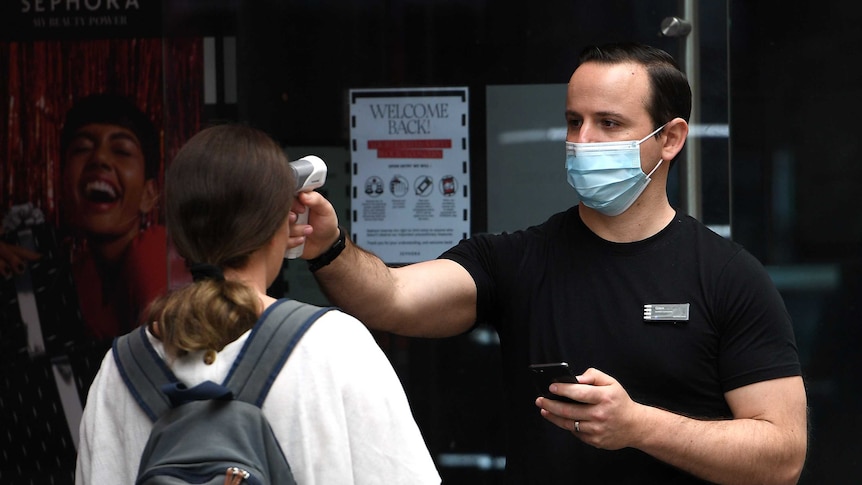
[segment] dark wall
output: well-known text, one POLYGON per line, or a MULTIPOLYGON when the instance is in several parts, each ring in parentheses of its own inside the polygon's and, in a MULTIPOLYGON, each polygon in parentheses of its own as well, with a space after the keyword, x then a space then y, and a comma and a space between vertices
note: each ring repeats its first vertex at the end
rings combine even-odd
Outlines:
POLYGON ((862 177, 862 149, 856 121, 862 109, 862 72, 855 67, 862 42, 862 8, 857 2, 805 2, 789 8, 786 2, 773 0, 753 2, 731 1, 730 57, 731 61, 731 125, 734 235, 759 258, 788 279, 780 286, 795 326, 808 392, 810 412, 810 451, 802 483, 854 484, 859 482, 862 426, 862 359, 859 352, 862 345, 862 217, 859 212, 859 181, 862 177))
POLYGON ((862 70, 855 68, 862 41, 862 6, 854 2, 807 2, 790 9, 781 1, 738 2, 731 2, 731 128, 735 190, 734 218, 739 227, 741 240, 766 262, 813 262, 859 260, 862 235, 862 219, 853 208, 862 174, 862 139, 856 134, 858 114, 862 108, 862 70))
POLYGON ((638 38, 674 50, 677 42, 657 37, 660 20, 676 10, 674 1, 650 2, 649 7, 629 2, 580 1, 522 2, 465 2, 447 1, 279 2, 243 2, 239 16, 238 35, 244 57, 240 72, 243 111, 249 118, 267 125, 287 141, 345 143, 348 136, 346 124, 346 93, 349 88, 368 87, 460 85, 477 89, 479 95, 486 84, 567 83, 580 50, 585 44, 631 38, 632 32, 643 32, 638 38))

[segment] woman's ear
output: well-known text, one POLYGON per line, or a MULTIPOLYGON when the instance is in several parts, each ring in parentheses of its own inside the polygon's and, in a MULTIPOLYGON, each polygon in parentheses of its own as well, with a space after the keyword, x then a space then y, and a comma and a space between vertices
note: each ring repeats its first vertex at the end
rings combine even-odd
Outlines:
POLYGON ((673 160, 682 149, 688 135, 689 129, 688 124, 683 118, 675 118, 666 124, 662 132, 665 137, 665 141, 662 147, 662 160, 673 160))
POLYGON ((148 214, 155 206, 158 196, 155 186, 155 182, 152 178, 145 181, 139 209, 142 214, 148 214))

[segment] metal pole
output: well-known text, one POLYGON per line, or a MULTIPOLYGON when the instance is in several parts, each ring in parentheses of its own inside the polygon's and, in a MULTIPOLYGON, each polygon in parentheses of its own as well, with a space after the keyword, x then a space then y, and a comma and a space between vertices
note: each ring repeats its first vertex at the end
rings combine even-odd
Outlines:
MULTIPOLYGON (((692 110, 690 120, 690 126, 699 125, 700 107, 699 84, 699 30, 697 26, 698 13, 697 8, 697 0, 684 0, 684 18, 688 19, 692 26, 691 31, 685 38, 684 70, 692 88, 692 110)), ((685 211, 694 218, 702 220, 701 144, 699 136, 689 137, 684 147, 686 158, 684 188, 685 211)))
MULTIPOLYGON (((663 36, 680 38, 680 43, 683 53, 681 61, 681 66, 687 77, 692 90, 692 109, 689 123, 690 127, 697 126, 699 121, 700 98, 698 93, 699 85, 699 37, 696 22, 698 17, 697 6, 697 0, 682 0, 683 17, 669 17, 664 19, 661 24, 661 32, 663 36)), ((701 161, 701 147, 699 135, 689 136, 683 149, 685 156, 685 164, 681 166, 681 172, 682 186, 681 195, 683 210, 690 215, 698 220, 702 220, 701 161)))

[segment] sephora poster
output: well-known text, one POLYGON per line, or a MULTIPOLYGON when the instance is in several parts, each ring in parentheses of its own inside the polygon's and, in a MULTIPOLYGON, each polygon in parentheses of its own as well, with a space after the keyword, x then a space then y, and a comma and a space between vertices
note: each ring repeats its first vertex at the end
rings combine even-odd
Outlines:
POLYGON ((77 428, 88 388, 113 338, 137 326, 145 304, 168 287, 168 245, 163 223, 161 190, 165 163, 200 126, 202 107, 202 40, 198 38, 168 39, 160 37, 159 2, 18 0, 3 3, 0 25, 0 138, 0 215, 0 411, 4 417, 4 432, 0 434, 0 481, 17 482, 26 477, 29 483, 71 483, 77 444, 77 428))

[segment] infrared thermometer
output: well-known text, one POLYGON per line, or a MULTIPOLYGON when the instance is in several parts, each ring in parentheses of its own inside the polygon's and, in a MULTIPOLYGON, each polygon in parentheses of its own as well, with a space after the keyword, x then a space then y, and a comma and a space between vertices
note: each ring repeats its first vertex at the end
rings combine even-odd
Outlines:
MULTIPOLYGON (((327 173, 327 167, 324 161, 318 157, 311 154, 289 163, 292 169, 293 169, 296 181, 296 193, 312 191, 324 185, 327 173)), ((304 244, 285 251, 285 258, 290 259, 294 259, 300 257, 304 248, 304 244)), ((296 224, 306 224, 308 220, 308 211, 307 207, 305 212, 297 214, 296 224)))

